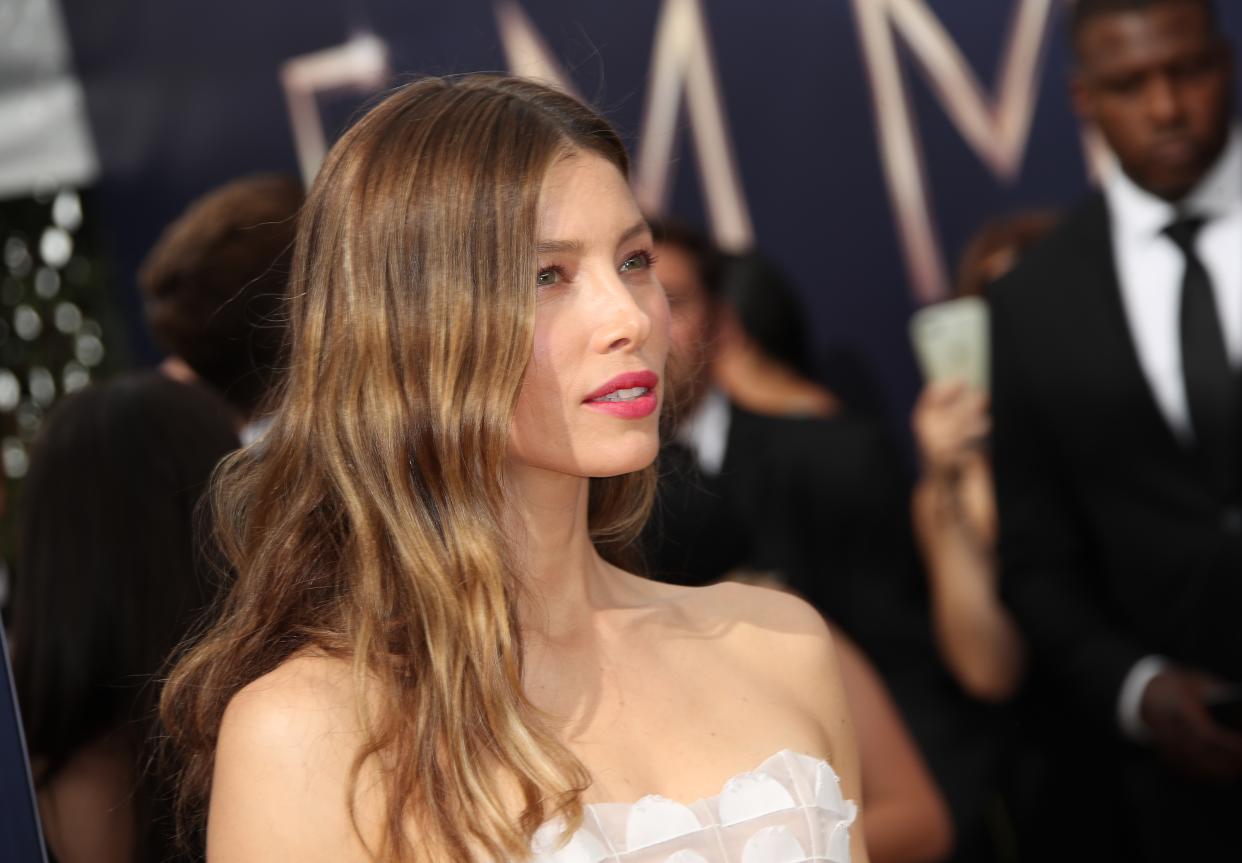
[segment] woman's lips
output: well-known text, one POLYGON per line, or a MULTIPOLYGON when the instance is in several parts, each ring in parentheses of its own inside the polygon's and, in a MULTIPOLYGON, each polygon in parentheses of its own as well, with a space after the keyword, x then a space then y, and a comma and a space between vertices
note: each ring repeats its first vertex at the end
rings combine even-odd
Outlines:
POLYGON ((617 376, 587 396, 583 403, 590 408, 622 418, 635 419, 648 416, 657 409, 656 389, 659 379, 655 373, 647 371, 625 373, 617 376))

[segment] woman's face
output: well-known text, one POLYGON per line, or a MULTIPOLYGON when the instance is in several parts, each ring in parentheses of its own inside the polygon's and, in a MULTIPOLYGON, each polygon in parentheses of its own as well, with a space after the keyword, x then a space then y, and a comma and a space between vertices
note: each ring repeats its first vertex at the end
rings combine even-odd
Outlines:
POLYGON ((664 387, 663 374, 668 345, 669 313, 664 291, 652 272, 652 237, 620 170, 596 154, 577 152, 556 162, 543 183, 539 221, 539 274, 531 289, 538 292, 533 353, 524 378, 510 438, 510 457, 519 465, 583 477, 613 476, 639 470, 653 461, 658 449, 658 422, 664 387))

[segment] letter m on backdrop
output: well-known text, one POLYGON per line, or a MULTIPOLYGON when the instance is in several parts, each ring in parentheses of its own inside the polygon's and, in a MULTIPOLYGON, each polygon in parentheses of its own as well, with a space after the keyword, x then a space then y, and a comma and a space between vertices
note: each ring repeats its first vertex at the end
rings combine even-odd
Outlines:
POLYGON ((998 82, 994 93, 986 93, 953 39, 923 0, 852 0, 871 86, 881 160, 914 297, 922 303, 944 298, 950 279, 932 213, 929 187, 913 110, 901 69, 896 40, 903 37, 936 98, 964 140, 1000 182, 1013 182, 1021 171, 1039 91, 1050 22, 1056 11, 1056 0, 1015 0, 1008 36, 1002 47, 998 82))
MULTIPOLYGON (((692 129, 709 224, 716 243, 729 250, 744 250, 753 244, 753 226, 731 138, 702 0, 663 0, 656 21, 648 91, 634 173, 634 191, 639 204, 649 215, 663 215, 668 201, 677 144, 679 119, 683 103, 692 129)), ((517 0, 497 0, 496 9, 498 28, 511 72, 540 81, 574 94, 571 78, 531 23, 517 0)))

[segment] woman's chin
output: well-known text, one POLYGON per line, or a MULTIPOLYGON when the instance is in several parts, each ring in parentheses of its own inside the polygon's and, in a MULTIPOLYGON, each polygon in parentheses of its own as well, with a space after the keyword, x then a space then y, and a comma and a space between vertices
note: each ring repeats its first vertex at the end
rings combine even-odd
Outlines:
POLYGON ((651 434, 648 440, 637 441, 632 445, 617 448, 607 453, 600 453, 590 459, 589 464, 585 464, 583 475, 595 478, 604 478, 623 475, 643 470, 654 462, 659 452, 659 435, 651 434))
POLYGON ((540 446, 520 446, 511 441, 509 452, 510 469, 526 468, 584 478, 603 478, 619 476, 643 470, 654 462, 659 452, 660 444, 658 429, 654 421, 649 429, 635 429, 621 435, 594 436, 540 446))

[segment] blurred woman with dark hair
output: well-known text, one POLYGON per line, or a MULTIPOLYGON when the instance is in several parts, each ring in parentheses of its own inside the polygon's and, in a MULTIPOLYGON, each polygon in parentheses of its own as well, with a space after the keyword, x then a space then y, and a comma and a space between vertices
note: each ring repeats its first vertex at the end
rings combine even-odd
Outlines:
POLYGON ((761 415, 829 418, 841 408, 838 398, 818 381, 817 363, 805 327, 806 315, 796 291, 784 272, 772 260, 756 252, 725 256, 719 269, 720 291, 723 302, 713 372, 718 385, 739 405, 761 415))
POLYGON ((22 548, 14 611, 14 671, 48 845, 60 863, 169 860, 171 847, 154 778, 146 769, 145 744, 152 730, 158 691, 152 680, 209 597, 202 549, 194 530, 196 504, 216 463, 238 445, 227 404, 201 387, 178 383, 156 375, 143 375, 93 387, 69 398, 51 415, 34 456, 21 507, 22 548))
MULTIPOLYGON (((990 458, 987 445, 990 428, 989 397, 960 381, 932 381, 926 385, 913 410, 912 425, 919 455, 920 477, 912 498, 913 524, 928 576, 936 644, 946 667, 969 696, 987 702, 1004 702, 1014 697, 1022 682, 1026 658, 1023 638, 1000 598, 996 557, 997 519, 990 458)), ((1058 214, 1048 211, 1028 211, 993 220, 983 225, 967 245, 958 268, 954 297, 985 297, 988 286, 1011 270, 1025 252, 1057 225, 1058 214)))

